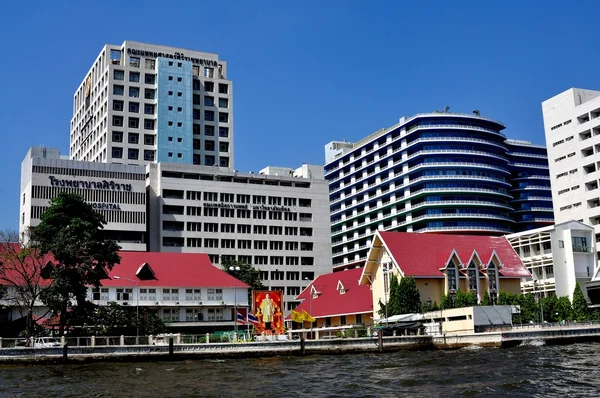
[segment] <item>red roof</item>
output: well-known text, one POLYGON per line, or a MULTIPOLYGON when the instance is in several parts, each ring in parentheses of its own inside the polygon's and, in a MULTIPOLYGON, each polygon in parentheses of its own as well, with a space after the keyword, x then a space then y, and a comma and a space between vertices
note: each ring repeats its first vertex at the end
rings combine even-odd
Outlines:
POLYGON ((475 252, 486 268, 495 254, 502 265, 499 269, 500 275, 506 277, 522 278, 531 276, 520 258, 505 237, 491 236, 458 235, 442 234, 426 234, 399 232, 378 232, 384 245, 405 276, 422 277, 440 277, 444 276, 440 269, 446 266, 454 250, 461 262, 466 267, 475 252))
POLYGON ((248 288, 251 287, 214 266, 206 253, 180 253, 158 252, 123 252, 118 253, 121 257, 120 264, 116 264, 108 274, 111 279, 102 280, 102 286, 131 286, 131 281, 115 279, 115 276, 131 279, 138 280, 136 273, 142 270, 142 265, 147 264, 154 273, 156 279, 140 280, 140 286, 175 287, 227 287, 248 288))
POLYGON ((359 285, 358 282, 362 272, 362 267, 353 269, 320 275, 304 290, 300 294, 296 299, 303 300, 296 310, 300 312, 305 309, 311 315, 316 318, 359 313, 372 313, 373 309, 372 294, 369 286, 359 285), (311 297, 312 285, 319 292, 318 297, 311 297), (341 294, 337 288, 340 281, 346 293, 341 294))

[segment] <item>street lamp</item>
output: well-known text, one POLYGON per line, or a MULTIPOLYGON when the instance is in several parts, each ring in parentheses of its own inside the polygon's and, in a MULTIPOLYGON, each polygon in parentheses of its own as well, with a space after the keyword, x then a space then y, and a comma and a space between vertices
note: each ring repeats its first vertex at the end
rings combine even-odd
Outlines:
MULTIPOLYGON (((234 278, 234 323, 235 339, 237 339, 238 328, 237 319, 237 301, 236 280, 236 276, 234 275, 233 274, 234 278)), ((234 272, 238 272, 241 270, 239 266, 230 266, 229 269, 232 273, 234 272)))
MULTIPOLYGON (((541 326, 542 328, 544 323, 543 314, 543 299, 542 301, 543 296, 542 292, 542 288, 540 285, 540 294, 539 298, 540 310, 540 316, 541 326)), ((535 279, 533 283, 534 285, 534 295, 536 292, 536 287, 538 283, 537 279, 536 281, 535 279)))
POLYGON ((136 336, 136 344, 138 344, 139 332, 139 295, 140 291, 139 286, 139 280, 136 280, 128 278, 117 276, 113 276, 114 279, 120 279, 130 281, 134 283, 135 283, 136 287, 136 336))

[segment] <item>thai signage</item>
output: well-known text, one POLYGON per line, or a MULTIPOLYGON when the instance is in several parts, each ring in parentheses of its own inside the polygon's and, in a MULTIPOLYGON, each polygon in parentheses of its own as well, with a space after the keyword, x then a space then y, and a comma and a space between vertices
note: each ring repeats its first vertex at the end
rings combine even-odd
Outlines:
POLYGON ((279 206, 253 205, 251 207, 247 204, 237 204, 225 203, 219 202, 221 203, 204 203, 205 208, 206 207, 228 208, 235 209, 249 209, 257 210, 274 211, 278 211, 289 212, 290 208, 279 206))
POLYGON ((172 54, 160 52, 151 51, 143 50, 128 48, 127 53, 134 56, 141 56, 149 58, 156 58, 160 57, 181 60, 190 61, 195 64, 199 65, 203 65, 213 67, 217 67, 218 63, 217 61, 185 56, 184 53, 176 52, 172 54))
POLYGON ((79 188, 86 189, 109 190, 125 191, 130 192, 132 189, 132 184, 118 183, 114 181, 107 181, 105 180, 96 182, 92 181, 75 180, 67 179, 62 179, 60 180, 53 176, 49 176, 51 186, 64 187, 79 188))

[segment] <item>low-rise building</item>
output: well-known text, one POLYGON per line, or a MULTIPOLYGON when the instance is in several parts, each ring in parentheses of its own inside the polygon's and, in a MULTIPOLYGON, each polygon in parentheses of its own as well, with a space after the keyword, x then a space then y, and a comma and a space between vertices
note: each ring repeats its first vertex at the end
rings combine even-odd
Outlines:
POLYGON ((579 282, 583 292, 587 295, 585 287, 592 277, 596 266, 596 251, 594 242, 595 236, 594 227, 577 221, 568 221, 556 225, 508 235, 506 237, 531 274, 533 278, 522 280, 521 287, 523 293, 532 293, 537 297, 558 296, 567 296, 572 300, 576 283, 579 282))
POLYGON ((304 322, 302 331, 308 331, 312 330, 315 334, 323 337, 328 336, 334 336, 340 331, 345 329, 369 326, 373 324, 373 305, 371 297, 371 291, 368 286, 360 285, 358 283, 362 270, 358 268, 320 275, 305 288, 297 298, 302 301, 295 310, 301 314, 304 310, 315 319, 312 325, 308 322, 304 322))
POLYGON ((505 237, 434 234, 420 234, 397 232, 377 232, 371 244, 365 265, 360 276, 360 284, 371 286, 373 307, 377 310, 379 301, 388 303, 389 283, 392 274, 398 277, 414 277, 422 302, 441 303, 443 295, 453 296, 459 289, 468 292, 475 292, 480 303, 487 291, 492 304, 496 302, 497 295, 500 290, 515 294, 520 293, 521 279, 532 277, 505 237))

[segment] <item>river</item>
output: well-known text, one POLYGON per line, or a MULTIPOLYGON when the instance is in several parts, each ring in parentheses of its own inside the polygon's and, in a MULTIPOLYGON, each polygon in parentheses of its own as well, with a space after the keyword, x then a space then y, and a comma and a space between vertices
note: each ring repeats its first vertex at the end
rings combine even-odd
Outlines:
POLYGON ((444 351, 404 351, 380 354, 361 354, 226 360, 191 360, 179 362, 105 363, 82 365, 54 365, 0 366, 0 397, 8 397, 266 397, 384 397, 399 396, 422 397, 453 396, 531 396, 548 397, 557 396, 584 397, 600 396, 600 344, 579 344, 560 346, 546 346, 534 344, 510 349, 472 348, 444 351))

